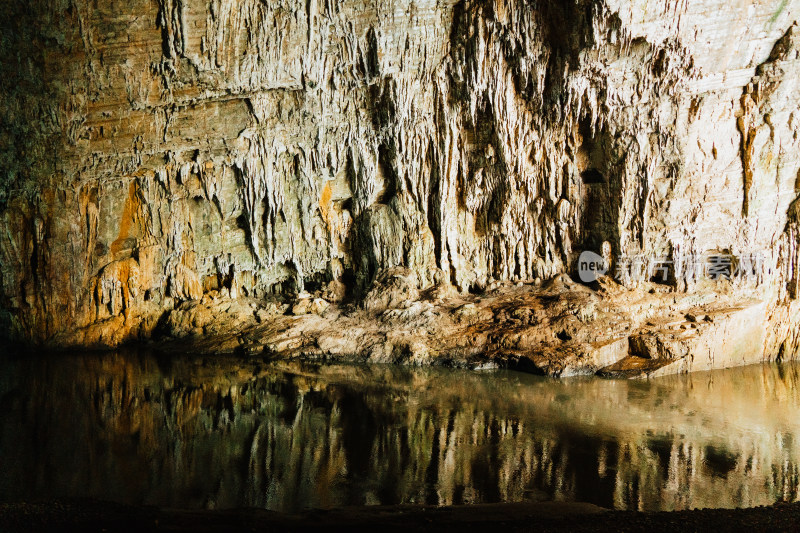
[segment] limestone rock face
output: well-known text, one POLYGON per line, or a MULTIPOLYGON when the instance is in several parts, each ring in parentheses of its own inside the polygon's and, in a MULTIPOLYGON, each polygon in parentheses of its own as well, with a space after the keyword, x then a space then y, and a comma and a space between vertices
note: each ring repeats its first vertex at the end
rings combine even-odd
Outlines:
MULTIPOLYGON (((497 283, 545 280, 574 271, 581 251, 605 252, 625 288, 639 288, 626 259, 655 256, 670 264, 667 285, 672 293, 760 301, 766 322, 764 358, 797 354, 800 209, 796 201, 800 179, 800 1, 542 0, 329 2, 285 0, 48 0, 23 7, 11 1, 0 7, 0 162, 0 323, 7 336, 36 344, 110 346, 145 337, 205 298, 231 300, 235 309, 251 306, 245 325, 269 321, 261 304, 284 310, 284 299, 366 302, 367 311, 385 312, 430 290, 479 293, 497 283), (709 282, 685 258, 707 261, 724 254, 743 269, 729 280, 709 282), (399 267, 412 282, 405 297, 396 282, 392 294, 376 294, 372 282, 399 267)), ((297 311, 331 313, 320 301, 297 311)))

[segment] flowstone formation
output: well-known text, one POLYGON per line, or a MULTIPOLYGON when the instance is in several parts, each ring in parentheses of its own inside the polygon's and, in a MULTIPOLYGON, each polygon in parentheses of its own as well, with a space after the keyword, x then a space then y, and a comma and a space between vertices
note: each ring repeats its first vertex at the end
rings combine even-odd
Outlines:
POLYGON ((7 337, 36 345, 109 347, 130 341, 165 338, 211 351, 268 352, 275 355, 423 363, 508 364, 557 375, 600 372, 632 374, 689 370, 798 355, 798 189, 800 162, 799 1, 749 2, 658 0, 297 2, 249 0, 50 0, 0 6, 0 122, 0 322, 7 337), (587 286, 573 283, 584 250, 604 256, 611 275, 587 286), (730 268, 714 277, 705 274, 723 257, 730 268), (640 276, 634 258, 650 264, 640 276))

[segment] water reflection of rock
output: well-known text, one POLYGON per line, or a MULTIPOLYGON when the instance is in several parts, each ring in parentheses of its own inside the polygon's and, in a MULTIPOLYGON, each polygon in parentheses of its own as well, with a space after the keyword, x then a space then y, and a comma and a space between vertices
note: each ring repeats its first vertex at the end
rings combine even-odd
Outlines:
POLYGON ((0 496, 7 498, 82 496, 181 507, 222 507, 255 506, 284 510, 304 507, 413 502, 448 504, 539 499, 581 500, 615 508, 664 509, 749 506, 798 499, 800 452, 794 441, 799 434, 800 365, 749 367, 708 374, 659 378, 650 382, 589 380, 553 381, 515 373, 486 373, 389 367, 273 365, 236 359, 196 360, 120 354, 8 362, 0 374, 0 408, 4 412, 0 442, 0 496))

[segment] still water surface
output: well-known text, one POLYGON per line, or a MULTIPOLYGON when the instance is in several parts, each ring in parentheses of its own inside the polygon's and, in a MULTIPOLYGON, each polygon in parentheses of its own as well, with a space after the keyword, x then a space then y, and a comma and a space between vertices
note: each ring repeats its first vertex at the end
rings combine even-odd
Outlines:
POLYGON ((609 508, 650 510, 750 506, 797 500, 800 483, 800 365, 767 365, 641 381, 587 379, 558 381, 513 372, 275 363, 238 359, 165 358, 141 353, 108 354, 0 360, 0 500, 82 497, 182 508, 224 508, 253 506, 289 512, 310 507, 410 503, 450 504, 554 500, 591 502, 609 508))

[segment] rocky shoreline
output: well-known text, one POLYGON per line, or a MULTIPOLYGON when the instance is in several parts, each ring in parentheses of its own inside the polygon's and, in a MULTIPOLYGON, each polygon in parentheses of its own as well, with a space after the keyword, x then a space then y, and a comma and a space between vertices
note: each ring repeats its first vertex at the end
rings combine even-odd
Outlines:
MULTIPOLYGON (((465 294, 439 287, 421 290, 414 272, 397 268, 383 274, 361 303, 342 303, 331 288, 294 300, 265 302, 246 298, 230 299, 217 292, 185 304, 162 317, 151 345, 167 353, 262 355, 271 359, 446 366, 476 369, 507 368, 556 377, 595 375, 610 377, 644 377, 724 368, 782 359, 783 354, 775 339, 785 338, 791 322, 781 323, 779 310, 754 299, 743 299, 718 290, 691 294, 672 292, 669 287, 651 282, 630 290, 605 277, 588 286, 573 282, 567 275, 560 275, 546 283, 496 283, 480 295, 465 294)), ((69 345, 90 346, 92 337, 113 346, 113 328, 102 322, 59 342, 69 345)))

